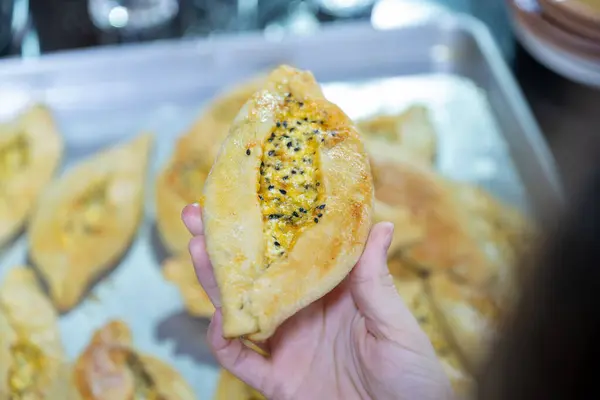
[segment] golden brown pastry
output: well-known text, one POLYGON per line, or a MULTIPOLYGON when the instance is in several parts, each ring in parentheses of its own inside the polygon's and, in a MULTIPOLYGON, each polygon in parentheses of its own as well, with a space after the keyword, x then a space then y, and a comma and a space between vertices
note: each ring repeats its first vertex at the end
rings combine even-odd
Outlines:
POLYGON ((42 276, 48 285, 51 298, 59 310, 64 311, 73 307, 80 299, 90 284, 118 260, 131 243, 143 214, 143 198, 148 156, 152 141, 151 135, 142 135, 131 142, 106 150, 79 163, 51 185, 41 198, 40 205, 35 212, 29 225, 30 254, 42 276))
POLYGON ((425 288, 425 281, 405 268, 402 278, 393 278, 398 292, 416 319, 420 326, 429 338, 440 361, 456 393, 461 397, 469 394, 473 391, 474 380, 466 371, 464 365, 459 358, 457 348, 448 340, 447 335, 442 324, 433 309, 431 300, 427 295, 425 288))
POLYGON ((21 229, 43 189, 47 186, 54 174, 60 162, 63 149, 63 142, 52 117, 48 109, 38 104, 28 109, 14 121, 0 125, 0 248, 13 238, 21 229))
POLYGON ((388 162, 372 161, 377 199, 391 206, 407 210, 412 214, 411 222, 424 229, 424 240, 402 251, 402 258, 428 272, 449 271, 464 280, 480 286, 489 286, 495 284, 501 274, 512 266, 514 258, 507 255, 512 251, 502 236, 497 234, 498 226, 490 219, 489 214, 482 213, 469 202, 464 200, 466 196, 460 191, 465 185, 455 183, 443 178, 427 167, 406 161, 388 162))
POLYGON ((7 273, 0 287, 0 399, 25 400, 68 399, 68 371, 64 356, 58 325, 58 318, 55 310, 38 285, 33 271, 25 267, 16 267, 7 273))
POLYGON ((170 254, 178 254, 186 251, 191 236, 181 220, 181 211, 187 205, 198 201, 202 193, 203 185, 221 144, 228 132, 232 122, 239 110, 253 93, 259 88, 259 84, 264 81, 264 77, 258 77, 241 85, 230 88, 217 96, 185 135, 178 140, 173 154, 167 164, 159 174, 157 178, 155 195, 156 199, 156 213, 158 231, 165 246, 170 254))
POLYGON ((166 279, 175 284, 178 288, 182 296, 186 308, 191 315, 198 317, 211 318, 215 309, 210 299, 198 281, 196 277, 193 265, 189 253, 183 253, 177 257, 173 257, 166 260, 163 265, 163 273, 166 279))
POLYGON ((375 157, 394 159, 401 155, 426 164, 433 164, 437 150, 437 136, 428 109, 420 105, 414 105, 399 114, 378 116, 358 122, 359 129, 365 137, 365 145, 369 154, 375 157))
POLYGON ((326 100, 312 74, 284 66, 275 70, 269 77, 263 89, 255 94, 240 111, 205 184, 203 214, 207 246, 222 298, 225 337, 249 335, 250 339, 260 341, 268 338, 285 319, 331 290, 346 276, 362 253, 371 225, 373 197, 373 189, 369 163, 358 133, 350 119, 337 107, 326 100))
POLYGON ((498 310, 486 294, 470 286, 458 282, 446 274, 436 274, 427 281, 427 289, 431 303, 443 327, 448 334, 448 340, 454 344, 468 370, 475 372, 488 351, 488 345, 495 335, 497 327, 498 310))
POLYGON ((397 207, 393 207, 381 201, 375 199, 374 206, 374 222, 377 223, 386 221, 394 223, 394 231, 393 238, 388 251, 388 259, 392 259, 399 250, 408 248, 412 245, 416 244, 425 238, 425 231, 422 225, 416 223, 408 209, 397 207))
POLYGON ((267 400, 264 396, 254 389, 243 382, 226 370, 222 369, 219 378, 215 395, 213 400, 267 400))
POLYGON ((73 379, 80 400, 128 400, 132 399, 155 400, 184 400, 196 398, 192 390, 185 380, 172 368, 156 358, 139 353, 133 348, 131 333, 128 327, 122 321, 112 321, 95 333, 89 345, 77 360, 74 366, 73 379))

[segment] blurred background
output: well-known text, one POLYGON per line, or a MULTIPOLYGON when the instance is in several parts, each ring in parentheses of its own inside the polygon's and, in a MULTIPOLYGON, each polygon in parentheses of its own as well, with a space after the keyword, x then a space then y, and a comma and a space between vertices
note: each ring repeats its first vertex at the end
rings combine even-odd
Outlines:
MULTIPOLYGON (((391 25, 410 19, 413 12, 410 5, 420 1, 330 0, 287 1, 283 0, 0 0, 0 55, 5 56, 35 57, 42 53, 79 48, 181 37, 200 37, 223 32, 239 33, 260 30, 266 35, 301 34, 340 20, 372 20, 374 24, 391 25), (397 3, 390 13, 383 8, 391 3, 397 3)), ((590 13, 595 3, 591 0, 552 1, 546 0, 435 0, 428 3, 475 15, 489 26, 505 57, 517 77, 560 164, 569 163, 561 153, 562 143, 576 135, 586 139, 600 123, 600 94, 593 86, 600 86, 600 27, 590 13), (582 11, 591 18, 588 25, 575 14, 577 7, 561 9, 562 5, 588 3, 589 9, 582 11)))

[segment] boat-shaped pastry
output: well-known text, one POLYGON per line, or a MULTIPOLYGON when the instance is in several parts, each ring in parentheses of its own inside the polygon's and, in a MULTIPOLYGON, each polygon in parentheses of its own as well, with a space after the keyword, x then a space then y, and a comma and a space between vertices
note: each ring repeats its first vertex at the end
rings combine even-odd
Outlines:
POLYGON ((15 267, 6 274, 0 286, 0 399, 31 400, 69 399, 68 370, 63 351, 58 324, 58 316, 50 301, 42 291, 38 284, 34 273, 29 267, 15 267))
POLYGON ((271 73, 263 88, 252 96, 238 114, 205 183, 203 217, 207 251, 210 256, 221 295, 223 315, 223 330, 226 337, 248 336, 249 340, 260 341, 269 338, 284 320, 333 289, 351 270, 362 253, 371 227, 373 210, 373 187, 368 158, 355 125, 339 108, 325 99, 317 82, 310 73, 283 66, 271 73))
POLYGON ((16 236, 23 226, 37 201, 40 194, 51 180, 60 163, 63 150, 63 141, 50 112, 45 106, 36 105, 23 112, 18 118, 8 123, 0 124, 0 248, 16 236))
POLYGON ((192 400, 196 398, 191 388, 178 372, 165 363, 151 356, 139 353, 134 347, 131 333, 127 325, 120 321, 111 321, 95 333, 88 346, 76 361, 73 370, 73 382, 80 400, 129 400, 133 399, 148 400, 192 400))
POLYGON ((45 191, 30 223, 29 232, 31 258, 48 286, 50 295, 57 308, 62 311, 68 310, 77 304, 93 281, 97 279, 119 260, 130 245, 143 215, 143 200, 148 158, 152 140, 151 135, 143 135, 132 141, 98 153, 75 165, 45 191))

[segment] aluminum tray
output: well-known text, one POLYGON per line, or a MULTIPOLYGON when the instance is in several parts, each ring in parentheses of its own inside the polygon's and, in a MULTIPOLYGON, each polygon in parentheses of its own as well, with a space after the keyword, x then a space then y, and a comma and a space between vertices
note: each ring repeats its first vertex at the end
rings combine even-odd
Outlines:
MULTIPOLYGON (((377 31, 366 25, 344 25, 328 28, 313 36, 267 41, 260 35, 237 37, 224 36, 207 40, 166 42, 63 53, 26 61, 12 60, 0 63, 0 117, 9 117, 30 101, 44 101, 53 108, 65 137, 67 159, 64 167, 110 144, 133 136, 143 130, 155 131, 157 140, 149 182, 152 189, 155 174, 171 151, 175 138, 189 126, 202 106, 219 89, 281 63, 286 63, 312 70, 324 86, 325 94, 354 118, 378 111, 391 111, 416 101, 430 106, 441 143, 439 169, 448 176, 479 183, 503 199, 535 213, 543 205, 560 201, 561 193, 551 157, 529 110, 485 27, 468 16, 450 15, 399 30, 377 31)), ((93 289, 93 294, 78 307, 62 317, 60 322, 67 354, 74 359, 86 345, 93 331, 112 318, 122 318, 131 326, 138 348, 168 361, 184 375, 202 399, 210 398, 214 390, 218 371, 204 343, 206 321, 191 319, 184 311, 178 291, 162 278, 159 265, 162 254, 154 236, 153 193, 149 190, 146 218, 132 247, 118 267, 93 289)), ((13 265, 27 261, 27 241, 24 235, 4 254, 0 263, 0 276, 13 265)))

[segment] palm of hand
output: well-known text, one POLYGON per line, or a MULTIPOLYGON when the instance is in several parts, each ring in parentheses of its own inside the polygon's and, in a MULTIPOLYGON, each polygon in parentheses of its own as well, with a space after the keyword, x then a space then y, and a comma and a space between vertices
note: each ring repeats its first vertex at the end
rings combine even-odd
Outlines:
POLYGON ((381 225, 374 227, 363 256, 348 278, 330 293, 299 312, 282 324, 266 345, 271 357, 265 358, 246 347, 238 340, 225 340, 222 336, 222 324, 218 291, 210 263, 205 251, 200 211, 197 207, 186 207, 182 217, 194 237, 189 246, 199 280, 217 309, 209 327, 209 344, 218 361, 227 369, 271 399, 399 399, 438 400, 452 398, 450 386, 435 355, 431 344, 399 297, 387 268, 386 260, 391 230, 386 231, 381 225))

